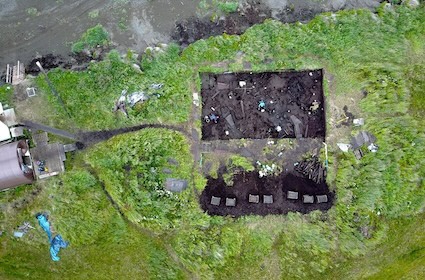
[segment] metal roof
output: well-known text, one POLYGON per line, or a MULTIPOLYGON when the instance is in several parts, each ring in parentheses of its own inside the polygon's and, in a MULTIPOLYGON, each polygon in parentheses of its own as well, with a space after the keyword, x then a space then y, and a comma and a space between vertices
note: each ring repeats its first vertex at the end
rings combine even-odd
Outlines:
POLYGON ((32 172, 25 174, 22 168, 23 160, 18 153, 18 149, 22 149, 22 155, 29 149, 25 141, 20 141, 11 143, 0 146, 0 190, 21 185, 26 184, 32 183, 33 179, 33 174, 32 172))
POLYGON ((0 141, 4 141, 10 139, 11 137, 9 128, 6 124, 1 121, 0 122, 0 141))

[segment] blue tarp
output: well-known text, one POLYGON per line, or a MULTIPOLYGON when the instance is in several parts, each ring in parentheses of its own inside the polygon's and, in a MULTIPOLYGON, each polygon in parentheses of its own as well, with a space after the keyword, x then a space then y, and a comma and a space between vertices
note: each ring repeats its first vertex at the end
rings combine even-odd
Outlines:
POLYGON ((59 252, 61 248, 66 248, 69 244, 69 242, 64 241, 61 236, 61 235, 57 234, 53 239, 51 243, 50 250, 51 257, 53 261, 59 261, 60 259, 58 255, 59 252))
POLYGON ((50 243, 52 240, 50 228, 50 224, 47 218, 44 214, 38 214, 36 217, 39 223, 39 224, 46 233, 47 233, 49 241, 50 243))
POLYGON ((45 214, 37 214, 36 217, 39 223, 43 230, 47 233, 50 245, 50 251, 51 259, 54 261, 59 261, 60 259, 58 255, 59 252, 61 248, 66 248, 69 244, 69 242, 64 241, 61 235, 56 235, 52 240, 50 228, 50 224, 45 214))

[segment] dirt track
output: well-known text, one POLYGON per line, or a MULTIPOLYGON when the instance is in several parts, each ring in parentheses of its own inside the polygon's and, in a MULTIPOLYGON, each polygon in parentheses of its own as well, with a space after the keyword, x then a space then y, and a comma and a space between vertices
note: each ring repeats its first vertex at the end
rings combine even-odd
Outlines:
POLYGON ((187 131, 182 128, 175 126, 170 125, 154 124, 145 124, 129 127, 116 129, 96 131, 82 132, 72 134, 66 131, 58 129, 41 124, 30 121, 23 121, 24 126, 32 129, 45 131, 59 136, 78 141, 77 146, 81 149, 88 146, 107 140, 117 135, 136 131, 149 128, 161 128, 168 129, 180 132, 188 137, 190 137, 187 131))

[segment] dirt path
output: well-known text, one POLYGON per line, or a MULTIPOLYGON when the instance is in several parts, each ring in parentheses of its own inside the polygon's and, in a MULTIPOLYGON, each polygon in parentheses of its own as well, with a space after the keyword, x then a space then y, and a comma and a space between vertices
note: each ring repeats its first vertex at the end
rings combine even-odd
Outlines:
POLYGON ((77 140, 77 136, 76 135, 63 130, 62 130, 52 127, 26 120, 25 119, 22 123, 25 127, 37 130, 41 130, 46 132, 54 134, 61 137, 67 138, 73 140, 77 140))
POLYGON ((254 24, 260 23, 269 17, 285 23, 302 22, 306 22, 312 19, 319 13, 349 9, 364 8, 373 10, 380 4, 381 0, 319 0, 264 0, 260 1, 252 0, 243 1, 237 12, 219 18, 215 20, 211 20, 211 14, 207 13, 206 17, 194 17, 183 19, 177 22, 172 34, 172 39, 184 47, 197 40, 201 39, 205 39, 211 36, 220 35, 224 33, 229 34, 241 34, 254 24))
POLYGON ((196 137, 192 130, 192 134, 187 132, 183 127, 170 125, 156 124, 143 124, 135 126, 116 129, 108 130, 81 132, 74 134, 67 131, 62 130, 52 127, 26 120, 22 121, 22 123, 25 126, 32 129, 45 131, 56 135, 62 137, 78 141, 81 147, 86 147, 101 142, 106 141, 111 138, 117 135, 133 132, 144 129, 153 128, 160 128, 167 129, 182 133, 184 135, 191 140, 192 135, 196 137))
POLYGON ((135 126, 129 127, 110 130, 95 131, 87 132, 81 132, 76 134, 76 138, 85 146, 89 146, 97 143, 105 141, 117 135, 123 134, 149 128, 160 128, 172 130, 181 133, 190 139, 190 134, 182 127, 178 126, 158 124, 142 124, 135 126))

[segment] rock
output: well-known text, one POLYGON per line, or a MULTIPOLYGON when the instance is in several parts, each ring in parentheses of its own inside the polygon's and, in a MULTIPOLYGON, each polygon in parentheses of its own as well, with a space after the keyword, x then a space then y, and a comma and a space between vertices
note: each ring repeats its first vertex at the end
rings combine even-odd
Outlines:
POLYGON ((137 64, 132 64, 132 67, 137 71, 141 71, 141 69, 139 65, 137 64))
POLYGON ((330 6, 331 4, 331 9, 335 11, 335 10, 339 10, 343 8, 346 4, 346 0, 332 0, 330 6))
POLYGON ((393 11, 393 7, 391 3, 388 3, 384 4, 384 10, 388 12, 389 12, 393 11))
POLYGON ((165 49, 169 46, 167 44, 163 43, 159 43, 157 46, 163 49, 165 49))
POLYGON ((406 0, 402 2, 404 3, 410 7, 414 8, 419 6, 420 4, 421 3, 417 0, 406 0))
POLYGON ((169 164, 175 165, 179 165, 178 161, 176 159, 172 158, 168 158, 167 161, 169 164))
POLYGON ((94 50, 91 56, 96 59, 97 59, 101 56, 102 52, 102 49, 100 48, 98 48, 94 50))
POLYGON ((163 167, 162 172, 166 174, 171 174, 172 172, 172 170, 168 168, 164 168, 163 167))
POLYGON ((266 0, 265 3, 272 9, 279 10, 283 10, 288 5, 288 1, 286 0, 266 0))
POLYGON ((177 179, 173 178, 167 178, 165 184, 165 188, 170 191, 175 192, 180 192, 187 188, 188 184, 188 181, 186 180, 177 179))

